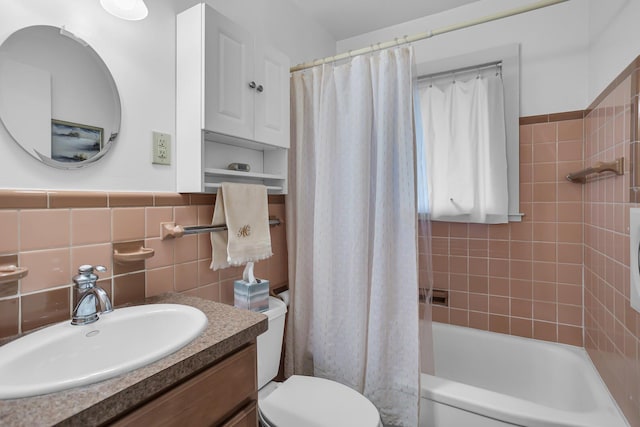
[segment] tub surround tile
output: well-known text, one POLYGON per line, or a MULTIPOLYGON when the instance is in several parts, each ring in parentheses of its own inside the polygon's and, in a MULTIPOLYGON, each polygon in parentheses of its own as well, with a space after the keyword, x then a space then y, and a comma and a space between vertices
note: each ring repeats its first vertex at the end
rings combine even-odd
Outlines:
POLYGON ((513 298, 510 302, 511 312, 511 316, 520 318, 531 319, 533 314, 533 301, 528 299, 523 299, 513 298))
POLYGON ((449 294, 449 306, 453 308, 458 309, 469 310, 469 296, 471 295, 466 292, 451 291, 449 294))
POLYGON ((469 326, 469 310, 464 310, 453 308, 449 308, 449 323, 459 326, 469 326))
MULTIPOLYGON (((565 174, 583 168, 583 150, 586 145, 584 110, 524 118, 520 119, 520 211, 525 214, 521 222, 497 225, 486 225, 434 222, 431 233, 437 240, 433 247, 434 278, 440 288, 448 284, 451 291, 458 292, 456 307, 433 309, 443 321, 463 325, 478 325, 482 329, 494 329, 520 336, 537 337, 553 341, 564 340, 577 341, 571 329, 558 333, 558 325, 578 327, 572 306, 583 306, 580 292, 583 242, 587 232, 581 229, 587 213, 583 213, 583 190, 588 187, 565 182, 565 174), (468 301, 467 316, 459 301, 468 301), (564 314, 560 323, 560 311, 566 307, 570 313, 564 314), (479 295, 489 295, 488 305, 479 295), (468 298, 464 300, 463 293, 468 293, 468 298), (508 326, 501 316, 508 319, 508 326)), ((603 210, 601 217, 606 220, 607 212, 603 210)))
POLYGON ((543 340, 555 342, 557 341, 557 324, 548 322, 538 321, 533 321, 533 338, 543 340))
POLYGON ((234 351, 251 342, 260 334, 267 330, 267 319, 264 315, 246 310, 239 310, 211 301, 175 294, 165 294, 147 299, 144 303, 170 303, 191 305, 203 311, 208 318, 208 325, 204 332, 191 343, 174 353, 156 362, 120 376, 91 385, 36 397, 0 401, 0 419, 8 425, 59 425, 100 425, 108 422, 119 414, 141 404, 161 392, 169 386, 177 384, 234 351))
POLYGON ((505 316, 495 315, 491 314, 493 315, 489 315, 489 330, 493 332, 503 333, 506 334, 510 334, 510 322, 509 317, 505 316))
POLYGON ((469 311, 469 317, 468 315, 469 323, 470 327, 482 330, 489 330, 489 315, 485 312, 481 312, 469 311))
POLYGON ((510 333, 513 335, 519 336, 527 338, 533 338, 533 321, 530 319, 525 319, 513 317, 510 320, 510 333))
POLYGON ((433 321, 445 323, 451 323, 449 317, 449 310, 447 307, 433 306, 432 309, 432 317, 433 321))
POLYGON ((585 116, 586 112, 585 110, 577 110, 575 111, 547 114, 533 116, 521 117, 519 122, 521 126, 531 126, 535 124, 541 123, 545 123, 558 122, 572 120, 577 120, 581 119, 585 116))

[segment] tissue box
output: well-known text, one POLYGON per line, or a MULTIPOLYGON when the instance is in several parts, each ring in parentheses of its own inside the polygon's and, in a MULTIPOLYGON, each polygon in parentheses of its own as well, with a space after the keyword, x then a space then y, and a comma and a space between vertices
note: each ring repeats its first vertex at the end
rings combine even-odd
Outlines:
POLYGON ((234 281, 234 306, 239 308, 262 312, 269 309, 269 280, 256 279, 257 283, 250 283, 244 280, 238 280, 234 281))

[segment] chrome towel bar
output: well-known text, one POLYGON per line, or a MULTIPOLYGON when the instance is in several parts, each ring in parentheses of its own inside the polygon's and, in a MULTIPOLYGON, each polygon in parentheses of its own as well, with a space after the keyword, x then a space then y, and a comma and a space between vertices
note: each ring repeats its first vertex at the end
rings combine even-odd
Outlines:
MULTIPOLYGON (((215 232, 223 231, 228 229, 226 225, 220 225, 216 226, 210 225, 188 226, 184 226, 177 225, 173 222, 163 222, 161 225, 161 232, 162 240, 169 238, 177 238, 186 235, 215 232)), ((280 220, 276 218, 269 218, 269 226, 277 226, 281 224, 280 220)))

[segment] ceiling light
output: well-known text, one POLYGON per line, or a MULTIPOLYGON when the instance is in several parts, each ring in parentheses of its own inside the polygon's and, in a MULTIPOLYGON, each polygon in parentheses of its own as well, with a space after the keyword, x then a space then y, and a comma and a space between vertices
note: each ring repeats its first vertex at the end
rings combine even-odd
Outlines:
POLYGON ((115 16, 127 20, 140 20, 145 18, 148 14, 148 10, 143 0, 100 0, 100 3, 105 10, 115 16))

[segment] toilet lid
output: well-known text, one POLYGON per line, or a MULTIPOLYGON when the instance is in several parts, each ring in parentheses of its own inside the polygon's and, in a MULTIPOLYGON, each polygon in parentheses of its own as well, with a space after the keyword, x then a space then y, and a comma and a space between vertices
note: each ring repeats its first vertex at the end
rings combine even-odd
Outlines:
POLYGON ((262 415, 271 425, 281 427, 378 427, 380 419, 378 411, 372 403, 362 395, 348 387, 333 381, 320 378, 294 375, 287 380, 265 398, 259 401, 259 408, 262 415))

